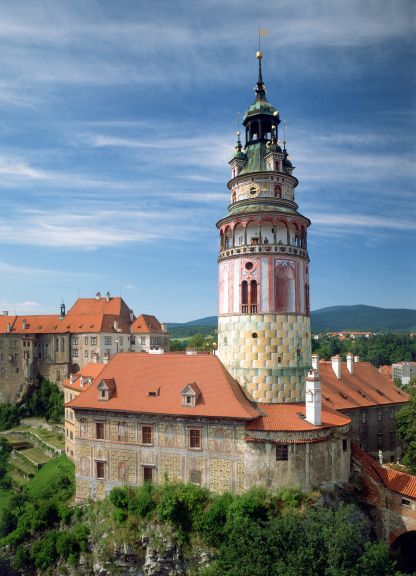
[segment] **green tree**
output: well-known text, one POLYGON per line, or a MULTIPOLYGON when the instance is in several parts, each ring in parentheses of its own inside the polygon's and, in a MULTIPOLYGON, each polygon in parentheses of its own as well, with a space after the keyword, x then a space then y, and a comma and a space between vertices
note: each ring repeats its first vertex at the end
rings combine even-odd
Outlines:
POLYGON ((396 424, 397 430, 403 442, 404 452, 403 463, 409 468, 412 473, 416 473, 416 374, 410 380, 408 387, 408 392, 410 395, 410 399, 396 414, 396 424))

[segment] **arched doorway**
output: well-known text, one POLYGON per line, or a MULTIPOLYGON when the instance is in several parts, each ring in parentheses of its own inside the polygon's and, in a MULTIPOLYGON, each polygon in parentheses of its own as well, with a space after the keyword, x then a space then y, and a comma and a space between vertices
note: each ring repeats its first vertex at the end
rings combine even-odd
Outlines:
POLYGON ((396 569, 405 574, 413 574, 416 570, 416 531, 410 531, 402 534, 394 541, 390 548, 391 555, 397 563, 396 569))

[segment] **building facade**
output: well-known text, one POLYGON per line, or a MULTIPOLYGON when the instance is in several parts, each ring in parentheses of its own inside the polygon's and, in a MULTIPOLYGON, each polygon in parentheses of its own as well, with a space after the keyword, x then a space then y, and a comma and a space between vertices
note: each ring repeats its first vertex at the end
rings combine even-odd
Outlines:
POLYGON ((410 380, 414 374, 416 376, 416 362, 401 362, 392 365, 392 375, 394 380, 399 379, 402 386, 409 384, 410 380))

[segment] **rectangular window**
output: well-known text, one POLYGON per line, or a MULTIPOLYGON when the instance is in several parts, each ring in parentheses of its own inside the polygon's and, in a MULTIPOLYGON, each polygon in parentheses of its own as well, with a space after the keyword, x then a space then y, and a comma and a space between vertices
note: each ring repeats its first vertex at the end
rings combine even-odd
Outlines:
POLYGON ((401 498, 401 505, 404 506, 410 507, 411 505, 411 501, 409 499, 405 498, 401 498))
POLYGON ((389 434, 389 438, 390 448, 394 448, 395 446, 396 440, 395 433, 394 431, 390 431, 389 434))
POLYGON ((362 424, 365 424, 367 421, 367 413, 365 412, 361 412, 361 420, 362 424))
POLYGON ((15 340, 10 340, 10 348, 16 348, 17 346, 17 341, 15 340))
POLYGON ((105 432, 104 427, 104 423, 102 422, 97 422, 96 425, 96 438, 99 439, 104 439, 105 436, 104 435, 105 432))
POLYGON ((135 345, 135 337, 131 336, 130 339, 131 344, 134 345, 135 345))
POLYGON ((104 342, 105 340, 105 345, 107 346, 111 346, 112 341, 110 340, 112 340, 111 337, 105 337, 104 342))
POLYGON ((96 478, 99 479, 104 479, 105 477, 105 463, 103 462, 97 461, 96 464, 96 478))
POLYGON ((377 421, 380 422, 382 421, 382 409, 378 409, 377 412, 377 421))
POLYGON ((144 482, 152 482, 153 478, 153 468, 149 466, 144 466, 143 470, 143 474, 144 482))
POLYGON ((59 350, 59 342, 58 338, 55 338, 55 352, 58 352, 59 350))
POLYGON ((146 341, 146 338, 145 337, 141 337, 140 340, 141 345, 145 345, 146 341))
POLYGON ((286 444, 282 444, 280 445, 276 445, 276 461, 288 461, 288 445, 286 444))
POLYGON ((84 344, 87 345, 88 345, 88 339, 89 341, 88 336, 87 336, 85 337, 84 338, 84 344))
POLYGON ((97 337, 91 337, 91 345, 97 345, 97 337))
POLYGON ((117 435, 118 441, 120 441, 124 442, 128 440, 128 430, 126 422, 122 421, 124 422, 118 422, 118 426, 117 435))
POLYGON ((382 448, 383 446, 383 435, 382 433, 378 433, 377 436, 377 444, 378 448, 382 448))
POLYGON ((201 430, 199 429, 190 429, 189 432, 189 447, 193 449, 201 449, 201 430))
POLYGON ((394 419, 394 410, 395 409, 391 408, 389 410, 389 419, 392 420, 394 419))
POLYGON ((142 443, 145 444, 152 444, 152 427, 150 426, 142 426, 142 443))
POLYGON ((72 354, 72 355, 74 358, 78 357, 78 349, 73 349, 72 354))
POLYGON ((344 438, 342 441, 342 443, 343 451, 346 452, 348 448, 348 440, 344 438))
POLYGON ((78 345, 78 337, 73 337, 72 341, 73 345, 78 345))
POLYGON ((89 352, 90 351, 86 350, 84 352, 84 357, 87 358, 89 357, 89 352))
POLYGON ((65 339, 63 338, 61 338, 61 352, 64 352, 65 350, 65 339))
POLYGON ((119 336, 119 344, 122 345, 123 345, 124 340, 122 336, 119 336))
POLYGON ((73 440, 73 433, 74 432, 70 431, 70 439, 73 440))

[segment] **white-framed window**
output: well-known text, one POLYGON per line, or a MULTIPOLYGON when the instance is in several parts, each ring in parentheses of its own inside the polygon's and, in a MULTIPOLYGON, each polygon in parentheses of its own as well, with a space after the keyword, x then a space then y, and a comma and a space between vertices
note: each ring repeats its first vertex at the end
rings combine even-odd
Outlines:
POLYGON ((112 342, 111 336, 106 336, 104 340, 106 346, 111 346, 112 342))

